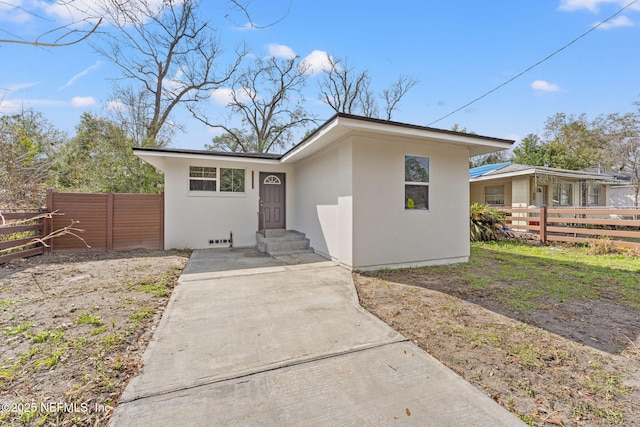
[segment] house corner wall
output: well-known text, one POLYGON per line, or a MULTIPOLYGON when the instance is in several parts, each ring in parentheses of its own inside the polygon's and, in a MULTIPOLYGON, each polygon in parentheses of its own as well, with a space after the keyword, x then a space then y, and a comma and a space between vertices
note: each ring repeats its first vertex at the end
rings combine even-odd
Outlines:
POLYGON ((339 262, 348 267, 352 267, 352 248, 353 224, 352 205, 353 201, 352 188, 352 144, 349 138, 330 145, 325 149, 295 164, 294 171, 296 177, 295 198, 295 229, 305 233, 315 251, 339 262))
POLYGON ((359 135, 353 139, 353 268, 364 270, 461 262, 467 261, 470 253, 469 232, 469 189, 468 166, 469 150, 465 147, 420 140, 401 138, 391 140, 372 135, 359 135), (429 157, 429 210, 406 209, 404 196, 405 176, 405 159, 407 155, 429 157))

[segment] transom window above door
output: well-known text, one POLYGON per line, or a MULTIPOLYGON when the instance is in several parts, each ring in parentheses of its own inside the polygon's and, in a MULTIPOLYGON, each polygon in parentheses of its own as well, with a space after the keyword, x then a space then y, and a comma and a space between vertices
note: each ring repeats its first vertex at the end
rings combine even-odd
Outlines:
POLYGON ((280 178, 274 175, 268 175, 264 180, 264 184, 277 185, 281 185, 281 181, 280 178))

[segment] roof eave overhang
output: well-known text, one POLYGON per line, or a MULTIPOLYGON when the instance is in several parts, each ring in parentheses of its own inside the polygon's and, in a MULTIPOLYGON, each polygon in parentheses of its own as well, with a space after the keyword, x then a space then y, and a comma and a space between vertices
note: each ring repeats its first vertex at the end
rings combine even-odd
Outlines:
POLYGON ((168 151, 153 151, 137 148, 133 148, 134 154, 162 171, 164 164, 164 159, 170 158, 181 159, 204 160, 210 160, 230 162, 264 164, 278 164, 281 162, 276 158, 258 158, 242 156, 225 155, 221 155, 201 153, 174 152, 168 151))
POLYGON ((316 152, 335 141, 339 140, 347 135, 355 133, 372 133, 379 135, 417 139, 433 142, 438 142, 469 147, 470 157, 509 149, 515 141, 505 139, 493 138, 429 128, 375 120, 364 120, 360 118, 353 118, 343 115, 336 115, 307 139, 294 147, 282 156, 281 162, 295 162, 316 152))
POLYGON ((613 180, 609 177, 601 175, 586 174, 556 171, 542 170, 533 168, 529 169, 510 172, 496 173, 490 173, 481 177, 471 178, 469 182, 474 182, 509 178, 513 177, 531 175, 544 175, 565 178, 570 178, 576 180, 587 180, 598 181, 604 184, 614 184, 619 183, 619 181, 613 180))

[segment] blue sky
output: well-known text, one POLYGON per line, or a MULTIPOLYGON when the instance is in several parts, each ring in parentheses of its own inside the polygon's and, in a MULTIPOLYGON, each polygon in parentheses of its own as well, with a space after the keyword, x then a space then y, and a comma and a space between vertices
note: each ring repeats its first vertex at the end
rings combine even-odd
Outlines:
MULTIPOLYGON (((420 81, 405 97, 393 119, 412 124, 427 125, 510 79, 585 32, 634 0, 496 0, 488 2, 461 0, 456 2, 430 1, 362 1, 254 0, 248 7, 256 24, 272 23, 285 15, 281 23, 262 29, 248 29, 245 16, 230 10, 226 0, 202 1, 202 14, 217 28, 221 44, 228 51, 243 40, 256 56, 295 54, 310 61, 321 52, 344 59, 356 69, 369 71, 375 92, 386 88, 402 73, 420 81)), ((431 126, 449 130, 454 124, 480 134, 518 140, 530 133, 542 133, 546 118, 558 113, 597 115, 634 110, 632 103, 640 100, 640 0, 616 18, 504 87, 457 113, 431 126)), ((57 128, 71 133, 84 111, 100 113, 110 96, 114 81, 120 77, 118 69, 96 54, 87 41, 70 47, 42 48, 0 42, 0 114, 9 114, 23 107, 41 111, 57 128)), ((31 39, 60 23, 68 22, 69 17, 51 2, 35 0, 0 0, 0 39, 15 38, 31 39), (12 5, 34 12, 37 16, 25 13, 12 5)), ((183 111, 177 111, 176 119, 187 131, 176 135, 172 147, 202 149, 214 134, 183 111)), ((332 116, 330 108, 318 101, 318 76, 310 76, 306 90, 307 107, 322 120, 332 116)), ((211 114, 224 119, 224 107, 213 101, 209 104, 211 114)))

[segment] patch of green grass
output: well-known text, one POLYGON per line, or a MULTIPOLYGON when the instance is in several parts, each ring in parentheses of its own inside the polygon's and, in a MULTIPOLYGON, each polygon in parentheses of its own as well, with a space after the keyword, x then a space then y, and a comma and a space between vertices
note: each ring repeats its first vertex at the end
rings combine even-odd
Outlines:
POLYGON ((602 369, 595 369, 590 372, 584 385, 592 392, 609 399, 618 396, 624 395, 629 393, 630 389, 624 385, 624 376, 620 373, 612 372, 602 369))
POLYGON ((20 370, 20 364, 16 363, 11 364, 7 359, 3 359, 0 362, 0 389, 3 387, 5 382, 13 380, 17 378, 17 375, 20 370))
POLYGON ((450 327, 450 332, 460 337, 471 344, 472 348, 490 344, 494 346, 499 346, 503 339, 503 332, 490 328, 482 329, 466 327, 450 327))
POLYGON ((106 331, 107 327, 106 325, 102 325, 93 329, 90 333, 92 335, 98 335, 106 331))
POLYGON ((0 311, 4 311, 5 310, 10 306, 18 302, 18 300, 0 300, 0 311))
POLYGON ((600 407, 588 400, 585 400, 571 408, 571 414, 579 419, 600 418, 612 424, 620 424, 624 422, 624 414, 621 410, 600 407))
POLYGON ((581 299, 596 299, 603 293, 615 298, 617 302, 635 308, 640 308, 640 281, 637 276, 640 272, 640 257, 616 254, 590 255, 586 248, 574 247, 558 247, 535 246, 510 242, 474 242, 471 246, 471 258, 479 261, 479 267, 464 266, 457 271, 464 278, 471 276, 481 283, 492 281, 501 281, 510 284, 501 289, 500 299, 516 312, 527 312, 536 307, 536 302, 542 297, 562 301, 569 301, 581 299))
POLYGON ((37 367, 46 366, 49 370, 54 369, 59 362, 63 355, 67 347, 66 345, 60 345, 48 349, 43 356, 43 357, 35 361, 34 364, 37 367))
POLYGON ((145 279, 135 283, 126 284, 136 290, 151 294, 155 296, 161 297, 169 295, 169 289, 168 284, 171 279, 171 276, 167 274, 163 274, 159 279, 145 279))
POLYGON ((542 357, 540 350, 529 343, 516 348, 511 349, 508 353, 508 355, 514 357, 518 363, 524 366, 533 367, 540 367, 545 365, 545 362, 542 357))
POLYGON ((130 323, 139 324, 141 320, 147 318, 151 317, 154 313, 156 309, 149 307, 142 307, 139 309, 131 315, 130 315, 128 320, 130 323))
POLYGON ((76 324, 80 325, 85 324, 98 326, 102 325, 101 317, 92 313, 88 312, 81 312, 75 322, 76 324))
POLYGON ((41 331, 29 336, 33 343, 43 343, 49 341, 55 342, 56 343, 60 341, 63 335, 63 331, 45 330, 46 331, 41 331))
POLYGON ((35 325, 31 322, 27 322, 22 324, 10 327, 6 327, 3 331, 3 334, 6 335, 12 336, 21 334, 25 332, 29 329, 35 325))
POLYGON ((104 350, 107 351, 112 349, 120 345, 124 342, 124 337, 116 333, 113 333, 102 339, 101 343, 104 350))

